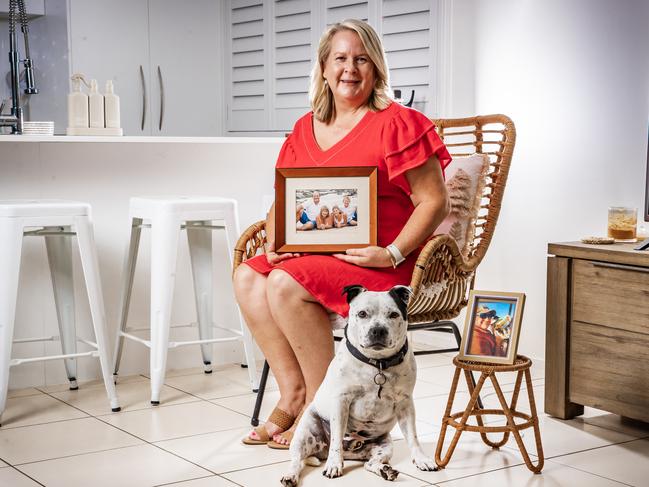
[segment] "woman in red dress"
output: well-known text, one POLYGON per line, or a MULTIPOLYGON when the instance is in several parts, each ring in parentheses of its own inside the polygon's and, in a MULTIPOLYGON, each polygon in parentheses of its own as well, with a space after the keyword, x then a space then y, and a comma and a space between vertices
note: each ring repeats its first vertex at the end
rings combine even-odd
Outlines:
POLYGON ((344 254, 318 255, 278 254, 274 252, 274 204, 270 209, 266 226, 269 252, 247 261, 237 269, 234 281, 235 294, 247 324, 269 363, 279 386, 281 398, 267 422, 251 432, 244 442, 250 444, 267 444, 275 448, 288 448, 300 412, 312 399, 323 378, 334 353, 330 313, 347 317, 348 306, 342 292, 344 286, 358 283, 373 291, 385 291, 398 284, 409 284, 418 251, 448 213, 449 205, 442 171, 452 160, 429 119, 419 112, 401 106, 389 97, 388 74, 385 56, 379 37, 367 23, 356 20, 348 20, 330 27, 321 38, 311 81, 310 96, 313 110, 298 120, 280 152, 276 167, 378 166, 378 246, 347 250, 344 254))

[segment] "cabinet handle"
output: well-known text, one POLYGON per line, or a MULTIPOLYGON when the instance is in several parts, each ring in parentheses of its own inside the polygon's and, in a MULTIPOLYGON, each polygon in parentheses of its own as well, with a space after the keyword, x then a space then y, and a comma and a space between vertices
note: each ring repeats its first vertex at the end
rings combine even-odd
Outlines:
POLYGON ((163 130, 162 129, 164 114, 165 99, 164 90, 164 86, 163 79, 160 66, 158 66, 157 69, 159 81, 160 91, 160 113, 159 126, 159 130, 163 130))
POLYGON ((142 113, 141 126, 141 130, 144 131, 145 122, 146 118, 147 107, 146 84, 144 74, 143 67, 144 66, 140 65, 140 72, 142 88, 142 113))
POLYGON ((633 271, 644 273, 649 273, 649 268, 619 264, 608 263, 596 262, 592 262, 593 266, 596 267, 608 268, 633 271))

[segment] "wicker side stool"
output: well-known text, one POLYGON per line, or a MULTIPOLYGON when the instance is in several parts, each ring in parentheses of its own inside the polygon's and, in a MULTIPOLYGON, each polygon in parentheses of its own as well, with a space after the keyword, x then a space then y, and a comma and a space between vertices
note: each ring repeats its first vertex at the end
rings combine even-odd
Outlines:
POLYGON ((459 360, 457 356, 452 360, 456 368, 436 449, 435 460, 439 468, 444 468, 449 462, 463 431, 479 432, 484 443, 495 449, 506 444, 512 433, 522 454, 527 467, 534 473, 540 473, 544 464, 544 459, 536 407, 532 387, 530 371, 532 360, 519 354, 513 365, 501 365, 459 360), (483 386, 488 378, 490 378, 499 400, 502 409, 483 409, 476 406, 477 399, 483 386), (463 371, 471 394, 468 404, 463 412, 451 413, 461 371, 463 371), (497 372, 513 372, 518 372, 510 404, 506 401, 496 376, 497 372), (538 460, 536 465, 533 465, 519 431, 532 427, 534 431, 538 460), (517 411, 516 407, 524 374, 530 407, 530 414, 517 411), (501 426, 486 426, 482 418, 487 415, 505 415, 508 424, 501 426), (443 458, 442 453, 445 436, 448 425, 456 429, 455 434, 443 458), (492 441, 487 437, 487 433, 504 433, 500 441, 492 441), (481 376, 474 387, 471 379, 471 371, 481 372, 481 376), (470 416, 476 416, 477 425, 467 424, 470 416), (517 424, 515 418, 523 420, 517 424))

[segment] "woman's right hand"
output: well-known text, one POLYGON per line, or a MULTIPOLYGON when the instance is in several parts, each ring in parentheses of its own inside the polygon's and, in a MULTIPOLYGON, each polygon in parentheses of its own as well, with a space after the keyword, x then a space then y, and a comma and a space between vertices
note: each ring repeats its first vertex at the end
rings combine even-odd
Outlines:
POLYGON ((299 257, 301 255, 298 253, 286 253, 278 254, 274 251, 270 251, 266 253, 267 260, 270 265, 276 265, 283 261, 287 260, 291 258, 299 257))

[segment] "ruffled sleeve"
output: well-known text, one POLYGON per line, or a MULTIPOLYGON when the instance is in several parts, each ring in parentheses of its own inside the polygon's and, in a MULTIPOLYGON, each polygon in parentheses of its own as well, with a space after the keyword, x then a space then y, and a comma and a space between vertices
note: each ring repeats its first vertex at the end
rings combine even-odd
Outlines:
POLYGON ((399 107, 399 111, 388 123, 383 134, 383 143, 388 174, 390 182, 398 186, 407 194, 411 194, 410 186, 405 176, 406 171, 422 165, 433 155, 437 156, 443 172, 451 161, 451 157, 442 141, 434 130, 435 126, 426 116, 415 110, 404 107, 399 107))
POLYGON ((280 150, 276 163, 276 167, 280 168, 283 167, 291 167, 295 165, 296 160, 296 156, 293 144, 294 136, 292 132, 285 140, 280 150))

